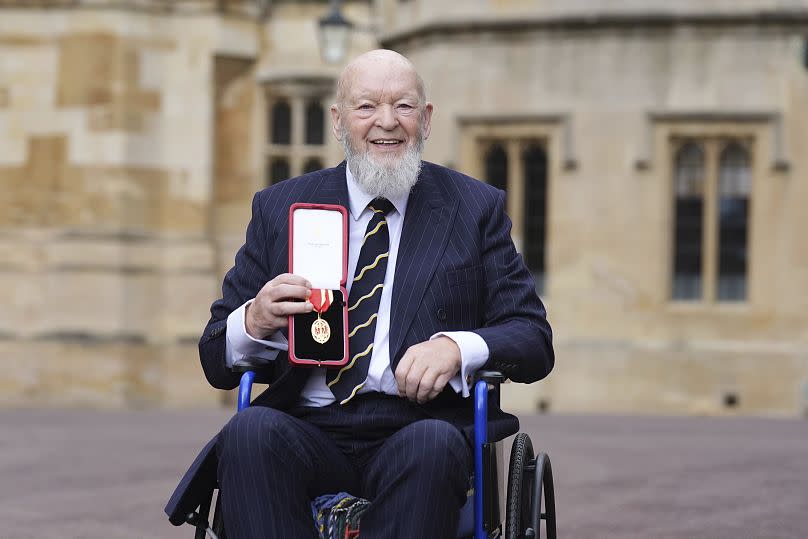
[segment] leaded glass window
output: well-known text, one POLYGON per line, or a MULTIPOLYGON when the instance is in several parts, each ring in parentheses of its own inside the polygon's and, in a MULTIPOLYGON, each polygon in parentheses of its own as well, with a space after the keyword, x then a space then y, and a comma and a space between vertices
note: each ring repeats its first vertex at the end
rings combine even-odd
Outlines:
POLYGON ((287 145, 291 143, 291 112, 290 105, 285 101, 277 101, 273 106, 271 110, 271 124, 270 128, 271 134, 271 143, 276 144, 287 145))
POLYGON ((721 154, 719 164, 718 199, 719 208, 718 215, 719 233, 717 299, 721 301, 744 301, 747 296, 747 258, 749 203, 751 184, 750 160, 747 151, 738 143, 730 143, 721 154))
POLYGON ((313 100, 308 103, 306 107, 306 120, 305 143, 312 145, 322 145, 324 142, 324 123, 325 113, 322 104, 318 101, 313 100))
POLYGON ((270 185, 274 184, 289 178, 291 174, 290 171, 290 167, 288 159, 281 157, 275 157, 270 159, 268 167, 268 176, 267 180, 270 185))
POLYGON ((533 275, 536 282, 537 292, 543 293, 545 283, 546 257, 547 187, 547 156, 543 148, 537 144, 530 144, 524 151, 522 155, 524 175, 525 198, 524 203, 524 238, 523 253, 526 264, 533 275))
POLYGON ((702 298, 702 261, 703 251, 705 158, 703 149, 697 143, 691 142, 681 147, 675 157, 674 172, 674 187, 675 191, 674 216, 673 290, 672 297, 677 300, 697 300, 702 298))
POLYGON ((306 173, 313 172, 322 169, 323 167, 322 161, 318 158, 309 158, 304 164, 303 172, 306 173))
POLYGON ((508 166, 508 160, 506 152, 502 145, 497 143, 492 145, 487 152, 484 160, 485 166, 486 182, 493 186, 503 190, 507 190, 508 166))

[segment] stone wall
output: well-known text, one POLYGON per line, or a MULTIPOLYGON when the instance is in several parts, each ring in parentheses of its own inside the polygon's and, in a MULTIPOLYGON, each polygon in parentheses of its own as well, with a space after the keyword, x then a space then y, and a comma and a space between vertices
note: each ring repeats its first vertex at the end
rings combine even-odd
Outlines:
MULTIPOLYGON (((808 4, 805 0, 686 1, 485 1, 443 2, 378 0, 346 2, 345 14, 358 23, 349 57, 382 44, 407 54, 421 71, 436 112, 425 158, 483 177, 479 140, 493 137, 539 140, 549 153, 548 279, 545 297, 556 338, 557 369, 547 381, 531 386, 509 385, 504 399, 509 408, 617 412, 797 414, 808 408, 808 254, 805 244, 808 161, 802 149, 808 139, 808 70, 803 66, 808 4), (670 302, 672 141, 678 137, 738 137, 751 142, 753 171, 748 302, 734 304, 670 302)), ((323 64, 317 52, 316 21, 326 10, 325 2, 275 2, 265 11, 261 2, 43 1, 37 5, 0 1, 0 206, 0 369, 0 405, 146 406, 215 404, 230 398, 209 388, 198 365, 195 342, 243 236, 253 193, 266 185, 266 157, 279 149, 268 144, 267 102, 279 94, 291 99, 298 128, 303 101, 314 96, 330 103, 330 86, 342 67, 323 64)), ((322 150, 295 143, 287 150, 295 168, 315 149, 329 166, 341 160, 339 145, 327 134, 322 150)), ((509 186, 514 239, 521 246, 524 185, 509 186)))
MULTIPOLYGON (((492 25, 483 35, 471 26, 447 33, 425 29, 390 36, 385 43, 411 57, 424 77, 436 110, 426 158, 484 177, 478 141, 487 138, 532 137, 545 141, 550 154, 547 303, 556 338, 557 368, 548 381, 528 387, 512 385, 505 400, 510 405, 579 411, 800 414, 808 401, 808 272, 803 230, 808 229, 808 187, 801 180, 808 172, 808 162, 802 150, 808 138, 808 70, 803 64, 806 25, 796 20, 792 23, 780 21, 740 27, 730 23, 670 23, 654 28, 613 26, 567 28, 524 25, 518 32, 492 25), (753 139, 749 288, 749 300, 739 304, 670 301, 672 234, 672 138, 677 137, 733 137, 753 139), (734 394, 737 405, 729 411, 724 404, 734 394)), ((519 208, 512 203, 516 244, 520 243, 519 208)))
POLYGON ((208 236, 212 129, 211 115, 213 59, 217 45, 217 20, 201 17, 192 24, 154 14, 75 10, 55 11, 3 10, 0 38, 0 78, 3 98, 0 113, 0 214, 0 321, 0 362, 5 373, 0 392, 3 404, 47 405, 56 404, 107 406, 218 401, 219 395, 205 386, 194 363, 195 340, 205 320, 208 300, 215 293, 214 250, 208 236))
MULTIPOLYGON (((36 3, 0 2, 0 190, 0 287, 0 367, 10 374, 0 382, 0 405, 193 406, 233 400, 208 386, 197 361, 196 342, 206 321, 210 303, 218 297, 221 281, 243 239, 253 193, 265 186, 266 111, 264 104, 267 76, 283 82, 296 67, 318 78, 333 77, 340 68, 320 63, 316 39, 316 19, 325 12, 325 3, 276 2, 270 15, 258 1, 191 2, 92 0, 66 3, 54 0, 36 3)), ((368 24, 368 2, 348 2, 346 11, 355 21, 368 24)), ((354 38, 353 55, 373 47, 368 34, 354 38)))

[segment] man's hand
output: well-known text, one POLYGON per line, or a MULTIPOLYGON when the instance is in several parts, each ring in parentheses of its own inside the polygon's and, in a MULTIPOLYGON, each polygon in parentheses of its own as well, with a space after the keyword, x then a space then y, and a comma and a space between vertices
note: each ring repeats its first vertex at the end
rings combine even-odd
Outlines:
POLYGON ((308 300, 311 293, 311 284, 302 277, 287 273, 279 275, 264 285, 257 295, 254 301, 247 307, 245 315, 245 324, 247 333, 255 339, 264 339, 274 334, 277 330, 288 326, 288 315, 312 312, 312 305, 308 300))
POLYGON ((441 336, 434 339, 411 346, 405 353, 397 365, 395 376, 398 386, 400 395, 422 404, 435 398, 444 388, 451 378, 459 372, 461 365, 461 355, 459 347, 453 340, 445 336, 441 336))

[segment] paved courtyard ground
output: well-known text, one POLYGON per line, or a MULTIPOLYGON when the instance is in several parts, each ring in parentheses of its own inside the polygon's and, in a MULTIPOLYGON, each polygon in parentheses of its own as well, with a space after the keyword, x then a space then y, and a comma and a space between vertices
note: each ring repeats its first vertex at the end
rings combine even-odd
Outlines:
MULTIPOLYGON (((808 420, 791 419, 579 416, 551 415, 522 416, 523 430, 530 434, 535 444, 550 453, 556 478, 560 538, 734 538, 808 538, 808 420)), ((0 410, 0 537, 12 539, 41 538, 155 539, 192 538, 189 527, 174 528, 161 511, 175 484, 200 446, 231 415, 226 410, 180 411, 142 411, 0 410)))

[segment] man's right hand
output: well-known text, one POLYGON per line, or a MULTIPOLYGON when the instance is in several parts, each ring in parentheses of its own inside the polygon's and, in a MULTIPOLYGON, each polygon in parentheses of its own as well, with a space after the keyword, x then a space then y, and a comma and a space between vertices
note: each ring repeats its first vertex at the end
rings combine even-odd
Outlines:
POLYGON ((288 326, 288 316, 291 315, 311 312, 313 308, 308 299, 311 293, 311 283, 299 276, 287 273, 279 275, 264 285, 252 303, 247 306, 245 316, 245 325, 247 333, 252 337, 258 339, 264 339, 274 334, 277 330, 288 326))

